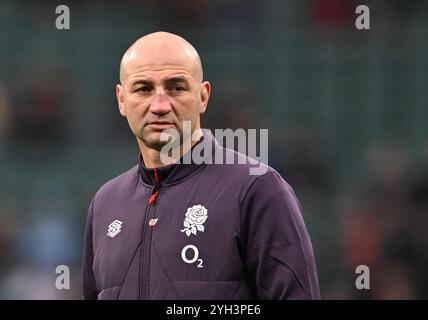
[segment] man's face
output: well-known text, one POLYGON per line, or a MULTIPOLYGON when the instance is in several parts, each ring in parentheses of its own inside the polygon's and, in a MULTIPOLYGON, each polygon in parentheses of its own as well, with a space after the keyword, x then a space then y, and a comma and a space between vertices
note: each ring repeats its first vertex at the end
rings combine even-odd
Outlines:
POLYGON ((201 82, 193 61, 186 56, 180 57, 179 53, 175 56, 168 53, 154 57, 143 56, 140 60, 138 54, 127 62, 126 69, 121 85, 117 85, 116 91, 121 114, 127 118, 130 127, 135 136, 147 147, 158 150, 169 141, 161 141, 160 136, 162 131, 171 128, 177 130, 183 138, 183 121, 191 121, 192 132, 200 127, 200 113, 204 112, 207 104, 210 91, 210 86, 208 82, 201 82))

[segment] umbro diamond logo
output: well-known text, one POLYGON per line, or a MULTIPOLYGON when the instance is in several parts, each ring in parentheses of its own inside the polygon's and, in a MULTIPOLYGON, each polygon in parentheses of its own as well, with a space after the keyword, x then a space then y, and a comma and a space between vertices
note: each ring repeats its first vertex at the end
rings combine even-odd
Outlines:
POLYGON ((107 235, 108 236, 112 238, 113 238, 121 231, 122 225, 122 221, 116 219, 108 226, 108 230, 107 235))

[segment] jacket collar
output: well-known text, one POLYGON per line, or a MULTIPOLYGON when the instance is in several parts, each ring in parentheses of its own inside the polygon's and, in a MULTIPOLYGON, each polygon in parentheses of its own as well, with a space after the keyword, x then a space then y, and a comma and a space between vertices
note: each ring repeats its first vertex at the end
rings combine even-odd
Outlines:
MULTIPOLYGON (((202 129, 203 135, 199 141, 193 145, 191 149, 177 162, 164 167, 157 168, 161 185, 169 185, 177 183, 191 175, 196 171, 206 165, 206 160, 201 164, 194 162, 191 154, 197 146, 203 150, 201 153, 202 157, 206 159, 208 158, 212 158, 215 151, 219 146, 219 145, 209 129, 202 129), (210 150, 210 154, 205 155, 204 150, 210 150), (191 160, 186 163, 182 163, 188 158, 191 160)), ((154 169, 145 167, 141 152, 139 155, 139 171, 141 179, 145 184, 154 185, 154 169)))

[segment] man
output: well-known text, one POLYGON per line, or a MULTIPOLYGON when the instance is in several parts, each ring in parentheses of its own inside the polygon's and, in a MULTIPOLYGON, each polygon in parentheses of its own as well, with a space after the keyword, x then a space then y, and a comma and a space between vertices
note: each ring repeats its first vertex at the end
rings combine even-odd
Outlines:
POLYGON ((299 209, 299 204, 292 189, 275 170, 266 166, 266 172, 260 175, 249 175, 250 159, 232 150, 221 148, 209 130, 200 130, 200 116, 206 109, 211 90, 210 82, 203 81, 202 65, 197 51, 183 38, 166 32, 157 32, 140 38, 124 53, 120 68, 120 83, 116 88, 119 111, 126 118, 139 146, 140 154, 138 165, 103 185, 93 198, 89 210, 86 226, 83 262, 83 294, 85 299, 319 299, 319 291, 315 263, 311 243, 299 209), (214 155, 231 156, 235 159, 245 160, 245 164, 221 164, 206 162, 183 164, 182 159, 198 148, 213 151, 203 153, 203 157, 213 160, 214 155), (176 142, 170 162, 163 161, 163 148, 172 139, 176 142), (167 140, 163 135, 166 129, 178 131, 179 137, 167 140), (191 138, 185 137, 183 124, 190 122, 191 138))

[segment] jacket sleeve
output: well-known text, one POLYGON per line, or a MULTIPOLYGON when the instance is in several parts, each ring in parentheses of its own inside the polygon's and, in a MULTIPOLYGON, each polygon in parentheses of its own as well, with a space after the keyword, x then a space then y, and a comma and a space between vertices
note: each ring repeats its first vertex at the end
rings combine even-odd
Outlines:
POLYGON ((257 299, 320 299, 318 279, 312 245, 300 211, 300 205, 291 187, 275 172, 270 172, 256 178, 249 187, 242 199, 241 206, 241 231, 240 244, 247 276, 257 299))
POLYGON ((93 207, 94 199, 92 201, 89 208, 85 227, 84 244, 83 254, 82 273, 82 279, 83 299, 88 300, 97 300, 98 294, 95 279, 92 266, 94 257, 93 250, 92 221, 93 223, 93 207))

